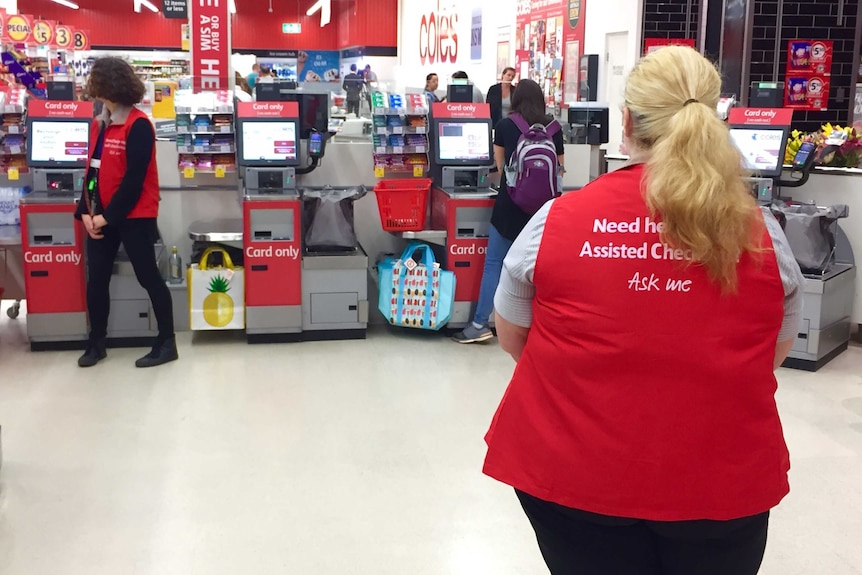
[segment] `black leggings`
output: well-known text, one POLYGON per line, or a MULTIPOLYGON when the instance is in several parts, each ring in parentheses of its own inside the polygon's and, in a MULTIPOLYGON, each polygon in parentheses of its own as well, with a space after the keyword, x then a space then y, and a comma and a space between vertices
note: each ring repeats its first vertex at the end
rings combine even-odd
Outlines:
POLYGON ((659 522, 611 517, 584 512, 541 500, 516 490, 517 495, 535 531, 541 552, 552 575, 755 575, 760 568, 766 545, 769 513, 728 521, 700 521, 659 522))
POLYGON ((158 324, 160 340, 170 339, 174 335, 173 306, 170 292, 159 271, 154 249, 154 244, 158 239, 157 219, 153 218, 126 219, 119 227, 107 226, 102 229, 104 238, 97 240, 87 237, 86 243, 88 280, 87 285, 87 301, 90 325, 90 341, 103 340, 107 335, 108 320, 110 309, 110 295, 109 288, 116 258, 121 242, 132 265, 139 284, 148 292, 158 324))

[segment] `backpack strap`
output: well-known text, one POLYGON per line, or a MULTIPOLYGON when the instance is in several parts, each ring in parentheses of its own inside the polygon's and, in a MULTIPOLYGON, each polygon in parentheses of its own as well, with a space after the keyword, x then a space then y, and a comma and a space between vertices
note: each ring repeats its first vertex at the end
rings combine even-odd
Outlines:
POLYGON ((518 113, 515 113, 508 116, 515 124, 523 135, 529 132, 531 128, 524 118, 518 113))
POLYGON ((546 126, 546 133, 551 139, 557 132, 561 131, 561 127, 558 121, 555 119, 546 126))

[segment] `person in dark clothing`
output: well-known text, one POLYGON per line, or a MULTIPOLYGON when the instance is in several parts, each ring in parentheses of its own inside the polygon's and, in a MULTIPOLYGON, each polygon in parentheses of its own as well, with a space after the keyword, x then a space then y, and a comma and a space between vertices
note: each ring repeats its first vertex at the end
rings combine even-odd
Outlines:
POLYGON ((486 96, 486 102, 490 105, 492 122, 496 126, 502 119, 507 118, 511 108, 511 99, 514 88, 514 81, 516 73, 515 68, 507 67, 502 71, 501 78, 501 82, 490 87, 486 96))
POLYGON ((350 73, 345 76, 343 83, 343 88, 346 92, 347 114, 353 113, 358 117, 360 114, 360 105, 361 95, 364 84, 364 82, 359 74, 357 74, 357 68, 356 64, 352 64, 350 68, 350 73))
MULTIPOLYGON (((509 194, 504 176, 493 208, 486 256, 479 298, 472 323, 453 337, 457 343, 480 343, 494 338, 489 326, 495 293, 501 276, 503 261, 514 241, 533 215, 525 212, 513 202, 509 194)), ((524 80, 519 84, 512 97, 512 114, 519 113, 530 126, 539 123, 547 126, 555 119, 545 113, 545 99, 541 88, 534 81, 524 80)), ((515 152, 522 133, 513 120, 507 118, 496 124, 494 138, 494 153, 496 165, 500 173, 504 173, 504 168, 515 152)), ((564 165, 564 143, 561 130, 553 136, 561 173, 564 165)))
POLYGON ((159 333, 151 352, 136 362, 136 367, 152 367, 178 359, 174 330, 172 298, 158 268, 154 246, 159 237, 157 222, 159 203, 159 185, 155 154, 155 131, 147 115, 136 107, 145 94, 145 87, 129 64, 120 58, 108 57, 95 61, 87 87, 88 95, 104 104, 104 114, 92 122, 89 167, 85 185, 76 213, 76 218, 82 221, 87 232, 86 249, 88 279, 87 297, 90 331, 87 350, 77 363, 82 367, 91 367, 106 357, 106 341, 110 302, 109 287, 118 250, 122 245, 133 267, 139 283, 148 292, 158 324, 159 333))

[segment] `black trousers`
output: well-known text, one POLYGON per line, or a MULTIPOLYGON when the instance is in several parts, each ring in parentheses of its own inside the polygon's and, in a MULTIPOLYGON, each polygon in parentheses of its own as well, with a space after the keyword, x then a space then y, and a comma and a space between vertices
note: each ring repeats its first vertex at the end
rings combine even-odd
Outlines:
POLYGON ((110 297, 109 288, 115 261, 121 243, 132 265, 139 284, 148 292, 158 324, 159 339, 170 339, 174 334, 173 308, 171 294, 159 271, 154 249, 154 244, 159 238, 156 218, 141 218, 139 219, 128 219, 118 227, 110 226, 103 228, 103 238, 98 240, 87 237, 86 247, 88 279, 87 288, 87 299, 90 327, 90 341, 97 341, 106 338, 110 308, 110 297))
POLYGON ((346 100, 347 106, 347 114, 355 113, 358 118, 360 114, 360 99, 352 100, 346 100))
POLYGON ((535 531, 541 552, 552 575, 755 575, 760 568, 766 545, 769 513, 728 521, 707 521, 658 522, 605 516, 584 512, 541 500, 516 490, 517 495, 535 531))

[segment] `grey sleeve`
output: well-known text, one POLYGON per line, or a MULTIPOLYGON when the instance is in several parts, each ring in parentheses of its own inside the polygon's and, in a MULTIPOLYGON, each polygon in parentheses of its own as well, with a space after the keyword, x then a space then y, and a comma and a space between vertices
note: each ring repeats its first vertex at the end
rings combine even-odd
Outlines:
POLYGON ((503 269, 494 300, 495 311, 509 322, 519 326, 529 328, 533 318, 532 307, 535 290, 533 282, 533 274, 547 218, 554 201, 553 200, 546 203, 531 219, 510 248, 503 264, 503 269))
POLYGON ((804 278, 792 252, 786 237, 779 223, 767 209, 762 208, 767 228, 772 241, 784 290, 784 317, 777 341, 784 341, 795 339, 798 333, 802 309, 804 278))

